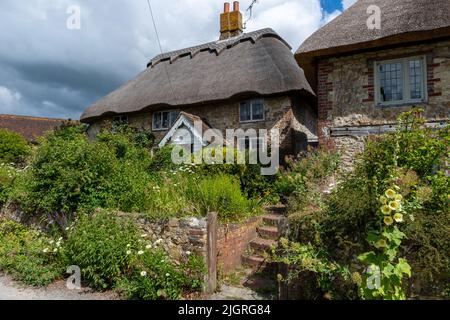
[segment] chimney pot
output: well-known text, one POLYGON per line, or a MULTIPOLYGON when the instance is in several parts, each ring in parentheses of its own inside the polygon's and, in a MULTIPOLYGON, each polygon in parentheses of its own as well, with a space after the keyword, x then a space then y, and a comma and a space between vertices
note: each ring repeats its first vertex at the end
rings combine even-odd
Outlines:
POLYGON ((230 10, 230 3, 226 2, 224 4, 224 13, 228 13, 230 10))
POLYGON ((240 11, 240 6, 239 8, 240 4, 239 6, 239 1, 234 1, 233 6, 233 11, 240 11))

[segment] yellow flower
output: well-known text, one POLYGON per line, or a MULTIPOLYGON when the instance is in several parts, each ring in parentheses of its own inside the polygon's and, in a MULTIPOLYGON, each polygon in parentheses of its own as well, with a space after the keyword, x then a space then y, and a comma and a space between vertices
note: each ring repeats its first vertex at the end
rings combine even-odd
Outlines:
POLYGON ((387 204, 388 200, 385 196, 381 196, 379 200, 381 202, 379 203, 386 204, 387 204))
POLYGON ((381 248, 385 248, 387 245, 387 244, 386 240, 382 239, 380 239, 375 245, 375 247, 379 249, 381 248))
POLYGON ((400 223, 404 221, 403 216, 401 213, 396 213, 394 216, 394 220, 398 223, 400 223))
POLYGON ((384 218, 384 223, 389 226, 393 224, 394 222, 393 218, 390 216, 388 216, 384 218))
POLYGON ((390 203, 389 201, 389 206, 391 210, 396 211, 400 209, 400 202, 396 201, 391 201, 390 203))
POLYGON ((403 196, 401 194, 397 194, 395 197, 395 200, 398 201, 402 201, 403 200, 403 196))
POLYGON ((391 212, 391 208, 387 205, 383 205, 381 208, 382 213, 385 215, 389 215, 391 212))
POLYGON ((393 190, 392 189, 388 189, 385 193, 386 197, 390 199, 394 199, 397 193, 393 190))

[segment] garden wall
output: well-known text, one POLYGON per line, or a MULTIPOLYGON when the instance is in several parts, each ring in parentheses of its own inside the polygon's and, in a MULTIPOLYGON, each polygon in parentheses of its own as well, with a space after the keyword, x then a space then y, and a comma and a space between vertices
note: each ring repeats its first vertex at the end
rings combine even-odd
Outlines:
MULTIPOLYGON (((206 218, 186 218, 184 219, 175 219, 163 220, 156 222, 150 222, 143 219, 138 219, 138 225, 142 232, 150 239, 154 242, 159 240, 162 246, 175 261, 180 261, 189 253, 195 253, 206 257, 207 249, 207 222, 206 218)), ((257 237, 257 228, 262 222, 262 217, 253 217, 243 222, 223 225, 219 225, 217 229, 217 265, 220 271, 225 272, 230 272, 242 265, 241 257, 248 247, 249 243, 257 237)))

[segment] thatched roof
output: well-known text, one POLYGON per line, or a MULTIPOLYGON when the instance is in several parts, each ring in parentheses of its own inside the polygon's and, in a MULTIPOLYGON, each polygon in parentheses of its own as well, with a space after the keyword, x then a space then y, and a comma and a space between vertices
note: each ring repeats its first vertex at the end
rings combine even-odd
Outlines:
POLYGON ((296 56, 299 63, 303 59, 321 56, 326 56, 360 50, 364 50, 383 46, 392 45, 450 36, 450 0, 360 0, 342 14, 320 29, 307 39, 296 52, 296 56), (368 15, 367 10, 370 5, 378 5, 381 10, 381 30, 369 30, 367 23, 368 15))
POLYGON ((5 115, 0 115, 0 128, 5 129, 21 134, 27 141, 32 142, 36 141, 37 138, 43 136, 46 132, 50 131, 64 123, 65 120, 61 119, 45 118, 31 117, 27 116, 5 115))
POLYGON ((270 29, 264 29, 222 41, 217 41, 160 55, 151 60, 146 70, 117 90, 108 95, 87 109, 81 117, 82 121, 89 122, 108 114, 116 114, 137 112, 167 107, 192 105, 223 101, 245 94, 272 95, 291 92, 302 92, 310 95, 314 94, 304 75, 303 71, 297 64, 287 43, 276 33, 270 29))

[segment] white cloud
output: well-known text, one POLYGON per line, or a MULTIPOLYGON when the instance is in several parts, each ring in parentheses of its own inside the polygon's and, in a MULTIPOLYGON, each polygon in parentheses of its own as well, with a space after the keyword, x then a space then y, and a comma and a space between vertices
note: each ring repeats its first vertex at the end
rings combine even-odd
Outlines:
POLYGON ((344 10, 348 9, 351 6, 358 1, 356 0, 342 0, 342 2, 344 10))
MULTIPOLYGON (((5 101, 13 102, 17 100, 15 113, 48 116, 77 118, 85 108, 143 70, 150 59, 160 53, 146 0, 127 1, 123 0, 96 1, 86 0, 35 0, 24 3, 14 0, 0 0, 0 20, 6 28, 0 28, 0 43, 7 44, 7 50, 0 50, 0 82, 8 91, 1 89, 0 112, 5 112, 5 101), (81 9, 81 31, 66 29, 67 8, 72 5, 79 5, 81 9), (21 99, 13 98, 16 92, 21 92, 21 99)), ((151 0, 163 50, 170 51, 219 39, 219 16, 223 9, 223 0, 151 0)), ((329 14, 324 12, 318 0, 262 0, 254 6, 253 19, 249 21, 246 32, 269 27, 278 32, 295 50, 305 39, 322 25, 338 15, 339 11, 329 14)), ((252 0, 241 0, 241 12, 245 11, 252 0)), ((344 5, 348 4, 349 0, 344 0, 344 5)))
POLYGON ((0 113, 6 114, 10 113, 15 112, 20 105, 20 101, 22 97, 20 93, 12 91, 6 87, 0 86, 0 113))

